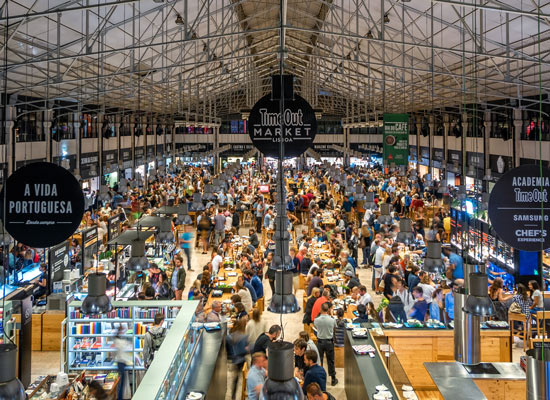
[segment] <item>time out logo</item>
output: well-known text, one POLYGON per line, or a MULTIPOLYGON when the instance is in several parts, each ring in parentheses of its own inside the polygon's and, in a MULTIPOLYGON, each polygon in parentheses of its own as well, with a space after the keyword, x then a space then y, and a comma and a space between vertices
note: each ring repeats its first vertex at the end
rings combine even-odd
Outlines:
POLYGON ((247 127, 249 135, 255 147, 267 157, 279 157, 281 141, 284 148, 284 157, 297 157, 307 150, 313 143, 317 130, 317 123, 313 109, 302 97, 295 95, 294 100, 283 100, 283 110, 281 114, 281 100, 271 100, 271 93, 262 98, 256 103, 251 111, 247 127))

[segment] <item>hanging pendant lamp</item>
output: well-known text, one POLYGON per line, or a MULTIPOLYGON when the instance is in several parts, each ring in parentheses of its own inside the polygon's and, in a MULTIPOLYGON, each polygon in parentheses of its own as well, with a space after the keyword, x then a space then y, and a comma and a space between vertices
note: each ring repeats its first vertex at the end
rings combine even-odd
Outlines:
POLYGON ((0 344, 0 400, 25 400, 27 397, 22 383, 16 376, 17 352, 17 347, 13 344, 10 343, 0 344))
POLYGON ((112 305, 109 298, 106 294, 106 275, 102 273, 92 273, 88 275, 88 294, 82 303, 81 310, 86 315, 95 315, 104 314, 112 310, 112 305))

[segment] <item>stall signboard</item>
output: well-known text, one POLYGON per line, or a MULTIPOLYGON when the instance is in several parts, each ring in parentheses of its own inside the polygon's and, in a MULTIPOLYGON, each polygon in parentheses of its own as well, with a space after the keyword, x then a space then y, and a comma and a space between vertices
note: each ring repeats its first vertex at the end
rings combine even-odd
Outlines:
POLYGON ((140 147, 136 147, 134 150, 134 154, 135 164, 138 165, 142 165, 144 162, 144 157, 145 151, 143 147, 141 145, 140 147))
POLYGON ((433 148, 432 151, 432 159, 435 161, 443 161, 445 158, 445 153, 443 149, 433 148))
POLYGON ((147 160, 149 161, 153 161, 155 158, 155 146, 153 145, 151 146, 147 146, 147 160))
POLYGON ((272 95, 268 94, 260 99, 251 110, 247 126, 248 133, 255 147, 266 156, 278 158, 280 154, 280 143, 284 144, 284 157, 296 157, 301 155, 313 144, 317 131, 317 123, 314 111, 307 101, 296 93, 293 100, 283 100, 284 109, 281 116, 280 100, 272 100, 272 95))
POLYGON ((448 150, 447 153, 448 170, 451 172, 459 173, 461 171, 462 161, 462 155, 461 151, 455 150, 448 150))
POLYGON ((342 157, 342 153, 332 148, 332 143, 324 143, 320 144, 314 144, 313 146, 313 150, 318 153, 321 157, 342 157))
POLYGON ((430 160, 430 152, 429 147, 421 146, 420 148, 420 152, 419 163, 423 165, 429 166, 430 160))
POLYGON ((97 152, 91 153, 82 153, 80 160, 80 174, 83 179, 87 179, 98 176, 99 162, 99 156, 97 152))
POLYGON ((62 242, 75 232, 81 222, 84 211, 84 196, 79 183, 72 174, 64 168, 52 163, 42 162, 27 165, 15 171, 7 180, 2 192, 0 202, 6 202, 0 206, 0 210, 6 210, 6 215, 2 216, 5 228, 12 237, 18 241, 32 247, 41 248, 51 247, 62 242))
POLYGON ((105 174, 113 172, 117 170, 118 164, 118 150, 109 150, 103 152, 103 174, 105 174))
POLYGON ((97 226, 90 228, 85 230, 81 232, 82 238, 82 242, 81 246, 82 250, 82 272, 94 266, 94 258, 97 254, 98 240, 98 230, 97 226))
POLYGON ((125 148, 127 149, 120 149, 120 152, 119 157, 121 161, 131 161, 132 159, 132 150, 129 148, 125 148))
POLYGON ((72 172, 76 168, 77 164, 77 162, 76 155, 69 155, 65 156, 61 156, 53 157, 53 163, 61 166, 72 172))
POLYGON ((117 214, 108 219, 107 227, 108 229, 108 239, 109 241, 119 236, 121 228, 121 214, 117 214))
POLYGON ((61 281, 63 280, 64 270, 70 269, 69 250, 69 243, 70 242, 66 241, 58 245, 51 247, 49 250, 49 260, 51 275, 50 283, 61 281))
POLYGON ((409 118, 408 114, 384 114, 383 119, 384 123, 383 138, 383 161, 385 165, 408 165, 409 137, 409 130, 408 126, 409 122, 409 118))
POLYGON ((501 239, 513 248, 526 251, 539 251, 550 248, 550 238, 548 226, 550 226, 550 200, 548 195, 550 191, 550 169, 545 167, 541 168, 534 164, 517 167, 506 173, 497 181, 490 195, 488 213, 492 226, 501 239))
POLYGON ((483 153, 473 152, 467 152, 466 156, 467 164, 468 166, 472 166, 476 168, 483 169, 484 169, 485 162, 484 155, 483 153))
POLYGON ((508 156, 490 154, 489 159, 489 163, 491 171, 499 176, 507 172, 513 168, 513 158, 508 156))

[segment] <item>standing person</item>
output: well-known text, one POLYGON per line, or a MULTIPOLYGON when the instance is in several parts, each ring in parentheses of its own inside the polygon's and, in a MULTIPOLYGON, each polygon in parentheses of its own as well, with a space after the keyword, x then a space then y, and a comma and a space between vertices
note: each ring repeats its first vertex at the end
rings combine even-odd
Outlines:
POLYGON ((338 383, 334 363, 334 330, 336 326, 336 321, 329 315, 330 305, 327 303, 323 303, 321 307, 321 313, 314 321, 314 325, 317 331, 317 345, 319 352, 321 365, 323 365, 324 356, 326 353, 328 368, 328 374, 332 378, 331 383, 333 387, 338 383))
POLYGON ((217 277, 221 264, 222 266, 223 260, 223 256, 222 258, 223 253, 223 249, 219 249, 215 251, 215 255, 212 260, 212 275, 213 277, 217 277))
POLYGON ((264 295, 263 290, 263 285, 259 277, 250 269, 245 269, 243 272, 244 277, 246 281, 250 284, 254 291, 256 296, 256 301, 263 298, 264 295))
POLYGON ((257 233, 262 231, 262 226, 265 208, 264 201, 260 198, 258 198, 258 202, 255 206, 256 229, 257 233))
POLYGON ((124 394, 126 383, 126 367, 132 364, 132 356, 131 352, 133 349, 131 343, 122 335, 126 332, 127 328, 125 324, 121 324, 118 329, 114 341, 114 346, 116 350, 115 361, 117 362, 117 366, 119 377, 119 381, 117 391, 117 400, 124 400, 124 394))
POLYGON ((211 220, 209 215, 205 212, 203 215, 199 215, 200 219, 197 227, 200 234, 200 237, 203 249, 202 254, 207 254, 208 246, 209 246, 208 241, 210 233, 212 226, 211 220))
POLYGON ((450 247, 444 245, 443 249, 443 253, 448 259, 449 263, 448 270, 446 273, 447 278, 454 282, 458 285, 464 285, 464 270, 463 266, 464 262, 463 258, 457 254, 451 251, 450 247))
POLYGON ((225 222, 226 218, 221 209, 217 211, 219 212, 218 213, 214 218, 214 226, 215 242, 216 246, 219 246, 225 237, 225 222))
POLYGON ((306 350, 304 357, 304 363, 307 368, 307 372, 305 373, 304 380, 302 387, 305 395, 306 389, 311 383, 317 383, 323 391, 326 390, 326 373, 323 367, 317 364, 318 359, 316 351, 311 350, 306 350))
POLYGON ((443 292, 441 288, 438 288, 433 291, 432 300, 429 305, 429 313, 430 319, 436 320, 441 322, 445 321, 441 317, 441 311, 443 308, 443 300, 444 296, 443 292))
POLYGON ((180 237, 180 246, 183 250, 187 258, 188 271, 193 271, 192 266, 192 258, 191 258, 193 242, 194 242, 194 236, 192 230, 192 225, 185 225, 184 230, 180 237))
POLYGON ((417 286, 412 290, 412 294, 415 300, 415 302, 413 306, 409 312, 409 316, 414 319, 416 319, 422 323, 425 319, 426 313, 428 309, 429 304, 425 300, 422 288, 417 286))
POLYGON ((369 227, 367 222, 363 222, 361 227, 359 247, 362 252, 362 266, 367 267, 369 263, 369 258, 371 246, 371 236, 369 227))
POLYGON ((228 355, 228 359, 232 362, 230 367, 232 374, 232 379, 230 381, 230 385, 228 393, 232 393, 230 399, 234 400, 240 398, 237 394, 239 386, 238 384, 243 366, 245 362, 245 357, 248 352, 248 339, 245 332, 246 319, 237 319, 231 328, 226 340, 226 346, 228 355))
POLYGON ((143 350, 143 358, 146 370, 148 369, 152 362, 154 358, 155 352, 159 349, 162 344, 166 335, 166 329, 162 326, 164 322, 165 318, 162 313, 156 313, 154 319, 153 325, 147 333, 145 334, 143 350))
POLYGON ((250 228, 249 231, 249 241, 250 245, 254 248, 254 250, 258 248, 260 244, 260 242, 258 236, 256 232, 253 228, 250 228))
POLYGON ((38 281, 38 286, 34 293, 34 296, 35 302, 41 297, 45 295, 47 293, 48 289, 48 283, 47 264, 43 263, 41 263, 39 269, 41 274, 40 275, 38 281))
POLYGON ((379 288, 379 284, 380 280, 384 274, 383 263, 383 258, 385 254, 386 250, 386 242, 382 241, 379 246, 376 250, 374 258, 374 282, 375 290, 376 294, 381 294, 379 288))
POLYGON ((262 333, 266 331, 266 321, 261 319, 261 315, 259 310, 255 309, 252 313, 252 318, 247 322, 246 327, 246 333, 248 337, 250 348, 252 348, 258 338, 262 333))
POLYGON ((267 359, 266 354, 261 352, 256 353, 252 354, 251 367, 248 373, 247 378, 247 391, 249 400, 259 400, 261 397, 261 392, 267 376, 267 359))
POLYGON ((183 291, 185 287, 186 272, 183 266, 183 258, 179 255, 174 256, 174 269, 172 273, 171 280, 171 286, 174 291, 176 300, 181 300, 183 291))

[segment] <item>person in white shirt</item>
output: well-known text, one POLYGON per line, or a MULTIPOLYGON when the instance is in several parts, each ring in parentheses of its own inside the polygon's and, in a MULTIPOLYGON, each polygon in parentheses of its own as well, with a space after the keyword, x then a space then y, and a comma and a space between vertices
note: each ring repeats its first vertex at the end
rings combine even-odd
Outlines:
POLYGON ((375 254, 374 270, 375 288, 376 293, 379 293, 379 282, 382 277, 384 273, 383 262, 383 258, 386 251, 386 242, 382 241, 376 251, 375 254))
POLYGON ((223 250, 219 249, 217 252, 216 256, 212 259, 212 276, 217 277, 220 266, 223 262, 222 253, 223 255, 223 250))
POLYGON ((225 213, 226 220, 225 218, 225 225, 224 229, 226 232, 230 232, 232 229, 232 216, 227 210, 225 213))
POLYGON ((240 296, 241 300, 246 312, 248 313, 252 310, 253 306, 253 302, 252 297, 248 289, 241 284, 242 283, 237 282, 235 285, 235 292, 240 296))
POLYGON ((366 306, 368 303, 372 302, 372 298, 370 294, 367 292, 367 288, 363 285, 360 285, 359 288, 358 298, 356 300, 357 304, 362 304, 366 306))

